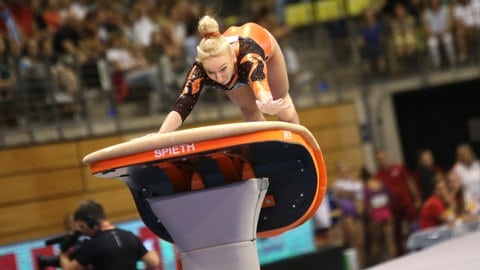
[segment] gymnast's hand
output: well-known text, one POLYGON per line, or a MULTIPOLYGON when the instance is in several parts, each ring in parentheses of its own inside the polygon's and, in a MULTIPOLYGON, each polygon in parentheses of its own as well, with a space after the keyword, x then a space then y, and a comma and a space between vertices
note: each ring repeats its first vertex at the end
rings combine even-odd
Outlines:
POLYGON ((282 98, 275 100, 274 101, 270 93, 261 93, 265 91, 261 91, 258 96, 259 96, 259 98, 256 102, 257 106, 262 113, 265 113, 271 115, 275 115, 279 113, 282 110, 289 107, 290 106, 286 105, 286 100, 282 98))

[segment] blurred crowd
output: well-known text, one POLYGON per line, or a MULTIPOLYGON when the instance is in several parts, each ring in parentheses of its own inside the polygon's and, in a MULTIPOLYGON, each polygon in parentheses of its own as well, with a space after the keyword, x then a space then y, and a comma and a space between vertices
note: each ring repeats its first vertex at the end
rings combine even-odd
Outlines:
POLYGON ((360 267, 374 265, 402 255, 408 252, 407 239, 414 233, 445 226, 452 228, 466 224, 480 222, 480 162, 470 144, 462 143, 457 146, 455 163, 449 168, 442 168, 436 163, 432 149, 422 149, 417 154, 418 162, 415 168, 409 168, 401 163, 391 161, 384 150, 377 150, 376 155, 377 170, 371 173, 363 167, 358 173, 350 169, 348 162, 338 161, 336 174, 329 177, 329 189, 321 207, 327 209, 318 211, 316 221, 318 246, 329 244, 340 245, 355 249, 360 267))
MULTIPOLYGON (((139 96, 144 99, 148 112, 167 110, 177 96, 186 74, 195 58, 197 44, 199 40, 196 27, 199 18, 206 14, 214 15, 221 23, 222 28, 247 21, 254 21, 266 27, 277 37, 283 49, 292 85, 321 76, 305 69, 300 56, 305 45, 294 40, 296 26, 289 26, 283 12, 289 7, 289 1, 282 4, 275 0, 251 1, 248 10, 234 16, 222 13, 222 8, 201 1, 179 0, 155 1, 148 0, 1 0, 0 5, 0 79, 1 125, 14 126, 18 124, 18 115, 27 116, 35 121, 39 118, 49 118, 51 109, 63 116, 81 116, 86 113, 83 102, 85 97, 94 96, 99 88, 112 88, 112 103, 121 104, 130 98, 139 96)), ((401 74, 418 70, 419 59, 428 55, 429 64, 433 69, 448 68, 477 61, 480 23, 480 0, 371 0, 372 5, 364 9, 359 16, 344 16, 321 23, 328 33, 337 64, 359 58, 360 68, 365 78, 401 74)))
POLYGON ((20 99, 26 109, 33 111, 28 115, 39 116, 46 111, 41 111, 42 107, 53 103, 65 114, 78 112, 81 98, 91 90, 102 87, 102 75, 106 74, 106 78, 112 85, 116 104, 124 102, 134 89, 138 91, 148 88, 148 92, 171 96, 170 88, 178 88, 178 79, 189 67, 194 58, 196 39, 196 25, 199 17, 208 11, 196 1, 155 1, 141 0, 137 1, 89 0, 0 0, 0 54, 2 118, 8 125, 15 125, 16 102, 20 99), (100 60, 106 63, 107 71, 102 74, 100 60))
POLYGON ((372 73, 383 74, 387 73, 392 74, 404 73, 418 65, 418 58, 428 54, 428 67, 434 69, 449 68, 478 61, 478 51, 480 24, 480 1, 476 0, 400 0, 396 1, 380 0, 362 13, 362 17, 357 30, 357 40, 364 74, 368 75, 372 73))

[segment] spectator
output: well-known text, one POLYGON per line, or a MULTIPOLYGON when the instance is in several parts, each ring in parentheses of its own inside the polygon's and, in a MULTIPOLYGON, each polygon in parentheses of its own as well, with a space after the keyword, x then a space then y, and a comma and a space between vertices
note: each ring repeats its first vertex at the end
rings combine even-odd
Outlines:
POLYGON ((115 35, 119 35, 119 34, 124 32, 124 27, 122 21, 121 14, 117 14, 107 9, 102 9, 100 8, 95 11, 94 16, 97 24, 98 32, 99 37, 103 44, 107 44, 111 37, 115 35))
POLYGON ((396 256, 396 249, 393 231, 393 215, 390 206, 391 202, 390 195, 385 185, 378 179, 373 177, 367 169, 363 168, 361 172, 361 177, 364 182, 365 204, 365 209, 368 241, 369 245, 369 256, 371 264, 376 264, 394 257, 396 256))
POLYGON ((477 158, 473 149, 470 144, 462 143, 457 146, 457 160, 452 169, 459 177, 461 181, 466 196, 475 202, 476 206, 480 205, 480 162, 477 158))
POLYGON ((434 157, 432 151, 429 149, 424 149, 419 152, 417 162, 417 167, 413 174, 420 191, 422 198, 423 203, 431 194, 433 190, 433 184, 436 176, 444 171, 437 165, 435 163, 434 157))
POLYGON ((29 115, 34 118, 41 117, 51 118, 53 114, 53 108, 57 108, 61 116, 67 115, 71 116, 78 111, 79 107, 75 99, 78 92, 78 82, 73 72, 69 72, 67 67, 63 66, 62 64, 50 65, 51 63, 45 60, 41 53, 40 41, 35 38, 32 38, 27 41, 24 54, 20 60, 19 65, 19 78, 21 78, 21 90, 23 101, 28 110, 33 114, 29 115))
POLYGON ((447 180, 447 184, 449 189, 452 194, 453 199, 452 202, 452 208, 454 212, 456 219, 462 221, 468 221, 473 219, 478 215, 479 211, 478 206, 470 197, 466 195, 460 179, 457 173, 452 170, 450 170, 446 176, 447 180))
POLYGON ((87 93, 93 93, 92 89, 98 89, 101 87, 100 76, 97 63, 105 57, 105 44, 101 41, 100 34, 98 30, 99 28, 97 18, 98 13, 92 12, 87 14, 86 20, 82 22, 80 27, 81 31, 80 32, 79 49, 82 53, 77 55, 79 75, 84 90, 88 89, 87 93))
POLYGON ((455 30, 458 54, 458 59, 461 64, 467 61, 468 55, 472 53, 472 49, 474 49, 476 44, 476 38, 480 33, 480 0, 459 0, 454 3, 453 10, 453 18, 455 30))
POLYGON ((163 88, 162 92, 158 96, 162 104, 162 108, 167 108, 177 97, 177 91, 184 79, 186 70, 185 55, 181 47, 177 46, 170 41, 172 41, 169 28, 162 28, 158 31, 152 33, 152 40, 150 45, 145 50, 145 55, 150 65, 158 67, 159 75, 161 77, 163 88))
POLYGON ((62 0, 61 13, 61 15, 62 19, 70 16, 80 21, 84 20, 89 12, 89 9, 86 4, 86 0, 62 0))
POLYGON ((62 19, 59 7, 58 0, 47 0, 47 4, 46 7, 43 12, 43 19, 46 25, 47 31, 50 33, 55 33, 61 25, 62 23, 62 19))
POLYGON ((364 229, 363 223, 364 193, 363 183, 358 179, 352 177, 351 172, 347 165, 341 162, 337 162, 337 173, 336 177, 333 181, 332 190, 341 213, 339 220, 346 246, 355 249, 358 255, 359 260, 359 264, 362 268, 365 264, 364 229))
POLYGON ((188 1, 184 0, 180 0, 178 1, 174 1, 169 8, 167 12, 168 19, 165 25, 162 25, 162 27, 167 27, 171 30, 173 40, 175 44, 178 44, 178 46, 183 46, 187 37, 187 24, 186 20, 189 16, 188 11, 190 10, 188 1))
MULTIPOLYGON (((166 17, 161 22, 161 30, 163 38, 163 44, 166 54, 161 60, 162 71, 165 84, 171 89, 177 89, 181 87, 187 74, 189 69, 196 59, 196 49, 201 39, 197 30, 198 22, 202 8, 196 3, 189 4, 188 1, 181 0, 171 4, 166 7, 166 17)), ((175 93, 175 100, 178 96, 175 93)))
MULTIPOLYGON (((57 84, 62 91, 70 96, 70 97, 62 95, 62 102, 74 104, 80 93, 80 83, 78 75, 75 71, 76 68, 79 63, 87 58, 86 53, 80 48, 81 36, 80 22, 73 17, 71 15, 70 17, 66 17, 54 33, 45 37, 43 45, 47 47, 43 48, 48 51, 51 47, 53 54, 47 54, 52 68, 53 76, 57 84)), ((72 109, 72 111, 76 111, 78 109, 77 104, 73 106, 77 108, 72 109)))
POLYGON ((384 39, 385 31, 383 23, 377 16, 376 10, 368 8, 364 10, 362 17, 362 23, 358 33, 358 41, 360 49, 362 69, 364 74, 369 75, 373 72, 383 74, 386 70, 386 61, 384 49, 384 39))
POLYGON ((76 64, 79 60, 84 58, 84 52, 80 49, 81 33, 81 26, 80 22, 73 17, 66 17, 62 24, 57 28, 53 35, 53 47, 58 60, 71 65, 76 64))
POLYGON ((158 31, 158 26, 153 20, 151 15, 152 11, 151 7, 145 2, 139 1, 133 5, 133 21, 132 28, 134 41, 143 47, 149 46, 151 42, 152 33, 158 31))
POLYGON ((454 66, 456 59, 455 60, 454 42, 452 32, 452 22, 449 7, 441 2, 440 0, 429 0, 429 4, 423 14, 423 24, 427 37, 427 45, 434 67, 438 68, 442 66, 441 44, 445 50, 446 57, 450 66, 454 66))
POLYGON ((338 219, 341 214, 339 209, 336 206, 334 196, 328 189, 324 197, 322 202, 315 214, 313 218, 315 234, 316 246, 319 248, 326 245, 343 245, 343 238, 341 234, 341 229, 338 222, 338 219))
POLYGON ((418 24, 420 20, 421 21, 422 14, 424 9, 427 4, 427 1, 425 0, 407 0, 402 2, 407 5, 409 13, 411 13, 415 18, 418 24))
POLYGON ((405 233, 405 228, 412 228, 414 221, 416 221, 418 210, 422 204, 421 196, 413 179, 405 166, 399 163, 395 164, 390 162, 389 158, 384 150, 378 150, 376 153, 376 158, 378 169, 375 175, 375 177, 384 183, 392 199, 391 205, 391 209, 394 216, 394 232, 397 255, 403 255, 405 251, 405 238, 409 233, 405 233))
POLYGON ((35 119, 47 115, 48 104, 51 99, 51 91, 52 87, 50 73, 49 74, 50 68, 42 59, 40 54, 39 43, 37 39, 33 38, 26 41, 25 51, 20 60, 17 68, 20 81, 19 83, 22 100, 26 110, 29 112, 29 118, 33 117, 35 119))
POLYGON ((129 94, 130 89, 146 86, 156 93, 161 93, 163 89, 162 83, 159 77, 158 68, 157 66, 149 66, 142 49, 138 45, 134 47, 124 35, 120 34, 112 37, 106 50, 106 58, 113 68, 112 75, 116 93, 116 102, 120 104, 125 101, 125 100, 129 94))
POLYGON ((106 59, 112 67, 112 81, 115 92, 115 99, 117 104, 123 103, 128 95, 128 86, 125 79, 125 73, 129 71, 134 69, 140 65, 135 60, 123 43, 125 43, 125 37, 122 37, 121 34, 117 34, 117 36, 111 36, 108 44, 106 50, 106 59))
POLYGON ((43 84, 39 81, 47 80, 48 76, 49 67, 47 63, 43 61, 40 48, 40 42, 36 38, 32 38, 26 41, 24 52, 19 62, 19 66, 18 68, 20 77, 24 79, 29 78, 31 78, 39 84, 43 84))
POLYGON ((202 14, 213 14, 214 12, 207 7, 195 2, 190 4, 186 13, 185 19, 186 33, 186 38, 182 45, 183 50, 186 54, 186 60, 188 64, 186 65, 190 65, 194 63, 196 58, 196 47, 200 42, 202 37, 197 30, 198 25, 198 21, 202 14))
MULTIPOLYGON (((156 31, 152 33, 151 41, 149 45, 144 49, 146 59, 148 60, 150 64, 158 64, 160 60, 160 58, 166 55, 170 48, 169 47, 165 45, 165 38, 164 34, 163 29, 162 30, 156 31)), ((180 50, 177 48, 179 47, 175 47, 171 49, 177 49, 175 53, 180 50)))
MULTIPOLYGON (((154 33, 155 42, 158 43, 154 46, 162 46, 163 55, 159 58, 162 76, 165 86, 169 89, 169 93, 174 92, 175 99, 178 97, 176 92, 184 82, 184 79, 192 64, 195 59, 190 58, 191 56, 187 50, 187 48, 176 42, 171 28, 167 27, 161 27, 159 33, 154 33)), ((153 48, 149 48, 150 52, 153 48)), ((195 44, 195 51, 197 44, 195 44)))
POLYGON ((393 16, 390 23, 391 33, 391 37, 393 42, 394 52, 394 56, 401 66, 410 66, 412 65, 416 55, 418 43, 417 27, 416 22, 414 17, 408 13, 406 9, 401 3, 397 3, 394 7, 394 11, 393 16))
POLYGON ((431 196, 426 200, 421 209, 419 216, 419 229, 421 230, 445 224, 452 224, 454 220, 453 212, 449 209, 452 198, 447 185, 446 180, 444 175, 438 175, 435 180, 434 185, 434 190, 431 196))
POLYGON ((41 0, 30 0, 30 7, 31 7, 34 24, 36 34, 38 35, 42 35, 42 36, 46 33, 47 27, 43 14, 43 1, 41 0))

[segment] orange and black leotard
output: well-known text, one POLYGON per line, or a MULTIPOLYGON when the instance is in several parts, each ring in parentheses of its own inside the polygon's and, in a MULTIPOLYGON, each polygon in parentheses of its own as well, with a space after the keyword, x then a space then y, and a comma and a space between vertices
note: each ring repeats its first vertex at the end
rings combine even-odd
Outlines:
POLYGON ((198 99, 202 89, 206 86, 225 91, 230 91, 240 86, 249 85, 256 94, 259 90, 269 91, 267 76, 267 66, 266 62, 272 54, 272 43, 271 45, 270 35, 266 29, 254 23, 247 23, 241 26, 228 28, 223 35, 230 43, 238 42, 239 49, 236 53, 238 68, 237 74, 234 74, 232 79, 229 84, 223 85, 216 82, 208 77, 201 63, 197 62, 194 63, 186 79, 182 92, 174 105, 173 110, 178 112, 181 116, 183 121, 189 115, 198 99))

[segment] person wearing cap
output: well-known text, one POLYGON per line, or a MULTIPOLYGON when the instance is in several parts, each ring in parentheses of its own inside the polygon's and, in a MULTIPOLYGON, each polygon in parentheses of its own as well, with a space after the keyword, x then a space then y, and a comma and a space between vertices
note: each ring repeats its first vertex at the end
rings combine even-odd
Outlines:
POLYGON ((288 92, 289 85, 285 60, 281 49, 278 43, 271 33, 260 25, 253 23, 247 23, 240 26, 231 26, 222 35, 219 31, 219 25, 213 17, 206 15, 199 20, 198 31, 203 37, 197 48, 197 58, 188 74, 187 78, 181 93, 173 107, 172 111, 167 115, 158 132, 163 133, 173 131, 179 128, 190 113, 198 99, 202 89, 206 86, 224 91, 232 102, 238 105, 246 121, 265 121, 264 114, 275 115, 282 121, 299 124, 298 116, 294 105, 288 92))

